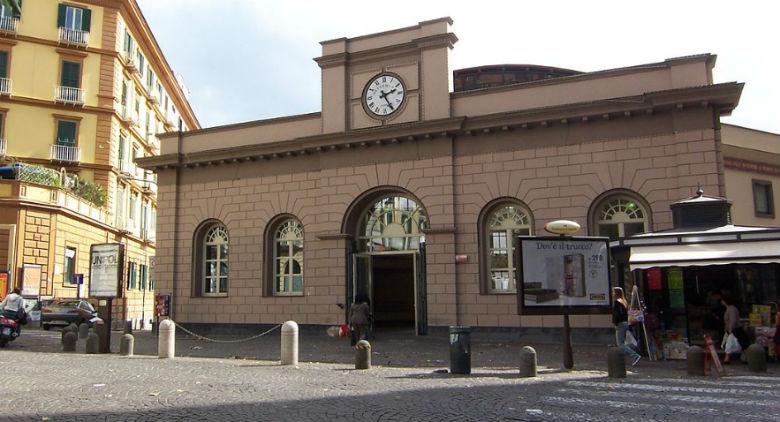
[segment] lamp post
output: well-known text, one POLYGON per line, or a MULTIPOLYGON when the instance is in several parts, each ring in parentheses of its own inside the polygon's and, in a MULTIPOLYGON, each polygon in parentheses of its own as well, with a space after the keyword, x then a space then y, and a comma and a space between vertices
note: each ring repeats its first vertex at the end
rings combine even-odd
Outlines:
MULTIPOLYGON (((574 365, 573 360, 573 353, 571 343, 571 339, 569 313, 565 312, 563 315, 563 364, 565 369, 572 369, 574 365)), ((547 232, 560 235, 562 237, 576 233, 580 229, 580 225, 576 222, 565 220, 558 220, 547 223, 544 228, 547 232)))

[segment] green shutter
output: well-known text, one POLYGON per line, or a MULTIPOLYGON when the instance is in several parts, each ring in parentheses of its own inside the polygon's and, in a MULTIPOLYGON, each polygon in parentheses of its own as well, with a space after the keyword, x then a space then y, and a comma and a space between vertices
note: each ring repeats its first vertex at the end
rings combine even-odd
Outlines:
POLYGON ((58 121, 57 140, 57 145, 68 146, 76 146, 76 122, 63 120, 58 121))
POLYGON ((57 26, 60 27, 64 27, 65 25, 66 13, 66 6, 63 4, 59 4, 58 7, 58 11, 57 26))
POLYGON ((18 9, 14 9, 12 15, 17 18, 21 18, 21 14, 22 0, 17 0, 16 5, 17 3, 18 9))
POLYGON ((79 88, 80 86, 80 63, 76 62, 62 61, 61 85, 66 87, 79 88))
POLYGON ((91 23, 91 10, 89 9, 83 9, 82 26, 81 30, 88 32, 90 31, 91 23))
POLYGON ((7 61, 8 63, 8 52, 6 51, 0 51, 0 78, 7 78, 8 76, 7 61))

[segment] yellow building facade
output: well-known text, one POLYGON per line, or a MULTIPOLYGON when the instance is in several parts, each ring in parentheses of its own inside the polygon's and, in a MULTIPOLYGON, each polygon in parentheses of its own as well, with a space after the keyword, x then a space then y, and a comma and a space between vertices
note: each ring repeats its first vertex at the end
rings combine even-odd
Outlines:
POLYGON ((154 301, 153 267, 155 254, 156 176, 135 166, 135 159, 160 154, 159 133, 200 128, 186 97, 186 91, 168 65, 135 0, 90 0, 62 2, 55 0, 23 0, 20 13, 0 6, 0 152, 3 162, 0 179, 0 294, 6 294, 13 286, 21 286, 29 298, 73 297, 88 294, 90 246, 102 243, 120 243, 125 245, 122 298, 114 302, 114 321, 133 320, 138 325, 151 319, 154 301), (84 274, 81 293, 72 275, 84 274))

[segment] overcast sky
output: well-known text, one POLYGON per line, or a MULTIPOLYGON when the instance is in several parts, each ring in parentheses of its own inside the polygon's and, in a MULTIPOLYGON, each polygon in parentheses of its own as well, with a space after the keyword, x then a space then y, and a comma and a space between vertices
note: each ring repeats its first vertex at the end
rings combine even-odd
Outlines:
POLYGON ((465 1, 397 0, 393 1, 137 0, 173 70, 182 76, 191 93, 191 103, 203 127, 318 111, 320 107, 320 70, 312 58, 321 55, 319 41, 346 36, 351 37, 412 25, 425 20, 449 15, 454 21, 452 31, 460 38, 450 56, 454 69, 491 64, 514 63, 547 65, 585 71, 592 71, 648 63, 685 55, 711 53, 719 55, 714 72, 715 82, 746 82, 739 106, 726 122, 780 134, 780 54, 778 50, 780 2, 772 1, 607 1, 465 1))

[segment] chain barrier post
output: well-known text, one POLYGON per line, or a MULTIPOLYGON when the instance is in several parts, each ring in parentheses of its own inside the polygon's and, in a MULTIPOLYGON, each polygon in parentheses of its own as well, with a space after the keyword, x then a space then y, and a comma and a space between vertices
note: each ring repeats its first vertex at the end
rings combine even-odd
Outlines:
POLYGON ((287 321, 282 325, 281 332, 281 365, 298 365, 298 339, 299 329, 297 323, 293 321, 287 321))
POLYGON ((134 352, 134 336, 131 334, 124 334, 121 340, 120 347, 120 354, 124 356, 133 356, 134 352))
POLYGON ((159 326, 158 357, 161 359, 173 359, 175 356, 175 324, 172 320, 168 319, 161 322, 159 326))

